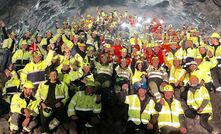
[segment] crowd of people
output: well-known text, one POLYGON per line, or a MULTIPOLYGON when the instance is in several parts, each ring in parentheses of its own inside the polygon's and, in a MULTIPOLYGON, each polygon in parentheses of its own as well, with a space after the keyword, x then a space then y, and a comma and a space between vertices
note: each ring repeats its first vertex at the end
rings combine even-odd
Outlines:
POLYGON ((34 31, 26 31, 22 37, 19 39, 14 31, 9 34, 3 21, 0 22, 4 39, 0 49, 3 50, 2 58, 0 78, 0 115, 9 114, 10 116, 9 121, 10 133, 31 133, 37 126, 41 126, 41 133, 51 133, 57 131, 60 126, 64 126, 61 133, 82 133, 86 128, 90 128, 91 133, 107 133, 132 134, 137 132, 150 133, 175 134, 178 133, 184 134, 188 133, 186 121, 187 117, 193 119, 200 118, 200 125, 210 133, 215 134, 219 132, 213 128, 209 122, 213 116, 213 112, 210 95, 212 93, 217 93, 221 91, 221 41, 220 34, 216 32, 210 35, 202 34, 199 29, 189 26, 184 25, 180 29, 176 29, 171 25, 165 26, 163 19, 139 17, 135 15, 129 15, 127 12, 121 13, 115 10, 111 12, 106 12, 98 8, 96 16, 87 15, 75 20, 72 22, 65 21, 61 26, 57 20, 55 23, 56 32, 53 33, 49 28, 43 36, 39 30, 34 31))

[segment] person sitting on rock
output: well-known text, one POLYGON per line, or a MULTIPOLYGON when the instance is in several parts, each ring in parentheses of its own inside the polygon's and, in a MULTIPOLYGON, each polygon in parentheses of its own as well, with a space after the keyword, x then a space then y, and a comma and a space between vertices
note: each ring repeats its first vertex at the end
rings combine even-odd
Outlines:
POLYGON ((199 115, 200 117, 200 125, 204 128, 209 132, 213 134, 216 134, 216 132, 212 126, 208 123, 208 120, 211 119, 212 111, 212 107, 210 99, 210 95, 209 95, 208 91, 205 86, 202 85, 201 86, 199 81, 200 81, 198 76, 194 75, 191 75, 189 79, 190 88, 189 89, 187 97, 187 104, 189 107, 189 109, 185 110, 185 113, 186 117, 193 118, 194 120, 196 116, 199 115))
POLYGON ((37 121, 38 110, 38 106, 40 102, 41 101, 37 101, 32 95, 32 91, 34 87, 33 83, 30 81, 26 81, 23 86, 23 91, 22 93, 18 93, 14 95, 11 102, 11 107, 10 105, 12 115, 11 115, 9 120, 10 126, 10 131, 11 129, 12 133, 16 133, 20 131, 19 129, 20 127, 24 129, 22 130, 29 133, 37 126, 38 122, 37 121))

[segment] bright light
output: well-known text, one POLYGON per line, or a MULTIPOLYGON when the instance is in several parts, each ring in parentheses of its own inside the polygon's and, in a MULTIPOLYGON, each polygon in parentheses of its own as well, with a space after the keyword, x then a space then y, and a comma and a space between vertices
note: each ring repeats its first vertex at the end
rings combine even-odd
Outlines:
POLYGON ((163 24, 165 22, 162 20, 160 20, 160 24, 163 24))
POLYGON ((125 22, 120 25, 124 28, 128 27, 128 24, 125 22))
POLYGON ((138 17, 138 22, 142 21, 142 17, 138 17))
POLYGON ((136 27, 140 27, 143 26, 139 23, 136 23, 135 25, 136 27))
POLYGON ((152 19, 150 18, 149 17, 146 21, 146 23, 151 23, 152 19))

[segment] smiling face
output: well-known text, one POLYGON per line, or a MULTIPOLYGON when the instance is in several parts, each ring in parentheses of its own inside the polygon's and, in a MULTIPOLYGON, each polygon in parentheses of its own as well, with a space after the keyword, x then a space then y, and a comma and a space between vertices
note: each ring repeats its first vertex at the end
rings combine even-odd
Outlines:
POLYGON ((164 94, 165 98, 168 100, 172 98, 173 96, 173 91, 165 91, 164 94))
POLYGON ((30 88, 24 88, 24 95, 28 97, 30 97, 32 94, 32 90, 34 89, 30 88))
POLYGON ((57 72, 56 71, 52 71, 51 73, 50 71, 49 78, 51 81, 56 81, 57 79, 57 72))
POLYGON ((141 88, 139 89, 138 90, 138 96, 140 97, 144 97, 146 94, 147 90, 146 90, 142 88, 141 88))
POLYGON ((199 83, 199 79, 195 76, 191 76, 189 79, 190 86, 194 86, 193 87, 198 85, 199 83))

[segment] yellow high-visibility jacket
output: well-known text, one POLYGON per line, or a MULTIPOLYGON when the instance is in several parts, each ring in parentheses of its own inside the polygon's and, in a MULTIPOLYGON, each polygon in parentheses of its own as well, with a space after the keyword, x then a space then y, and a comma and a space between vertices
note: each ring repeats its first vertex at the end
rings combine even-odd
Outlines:
POLYGON ((96 96, 95 94, 91 95, 86 95, 85 91, 78 91, 72 98, 68 106, 68 109, 67 114, 68 112, 68 117, 70 117, 76 115, 76 109, 77 111, 88 112, 90 111, 96 114, 99 114, 101 111, 101 103, 96 103, 96 96))
POLYGON ((39 114, 38 107, 41 101, 36 100, 32 95, 30 98, 31 99, 28 105, 27 104, 25 100, 24 94, 22 93, 19 93, 15 94, 12 98, 12 99, 10 107, 12 113, 17 113, 22 114, 22 108, 26 108, 30 110, 31 115, 36 116, 39 114))
POLYGON ((128 121, 132 121, 133 122, 137 125, 142 124, 140 123, 147 124, 148 124, 151 119, 151 116, 155 114, 157 114, 157 113, 154 107, 155 107, 155 102, 151 99, 150 99, 148 104, 146 106, 145 110, 141 113, 140 114, 141 108, 141 106, 139 97, 136 95, 128 95, 130 96, 126 96, 126 98, 125 103, 129 105, 128 116, 129 116, 128 121))
POLYGON ((209 100, 209 102, 206 106, 201 113, 201 114, 203 113, 207 113, 212 114, 212 106, 210 100, 210 96, 207 89, 205 88, 207 87, 202 86, 198 89, 196 89, 196 90, 193 94, 193 92, 189 90, 188 92, 187 99, 187 105, 195 109, 195 110, 199 110, 197 109, 200 108, 201 104, 202 104, 203 100, 209 100))
POLYGON ((162 108, 160 112, 159 111, 158 124, 159 128, 166 126, 170 126, 172 127, 179 128, 181 125, 179 119, 179 115, 180 115, 184 114, 183 110, 181 106, 181 104, 178 100, 174 99, 173 100, 171 104, 169 105, 167 101, 163 98, 164 102, 164 105, 162 105, 162 108))
MULTIPOLYGON (((61 102, 65 105, 69 98, 68 88, 66 84, 65 83, 61 81, 57 81, 55 88, 55 98, 59 100, 61 100, 61 102)), ((35 96, 37 100, 45 101, 47 97, 49 88, 49 81, 44 81, 46 82, 42 83, 39 85, 35 96)))

